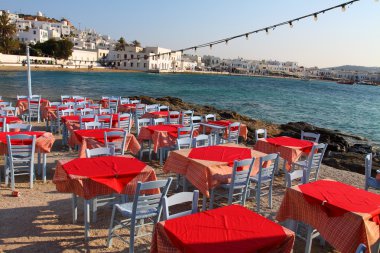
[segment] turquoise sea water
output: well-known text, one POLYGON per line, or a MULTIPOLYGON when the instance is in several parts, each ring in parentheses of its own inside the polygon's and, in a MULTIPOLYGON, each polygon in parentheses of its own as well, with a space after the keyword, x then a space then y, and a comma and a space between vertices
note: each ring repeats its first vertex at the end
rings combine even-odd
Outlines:
MULTIPOLYGON (((172 74, 122 73, 98 73, 93 72, 85 73, 63 72, 32 72, 32 78, 33 94, 41 94, 49 99, 58 100, 61 94, 76 94, 98 99, 102 95, 130 96, 137 95, 146 95, 154 97, 169 96, 178 97, 188 102, 211 105, 223 109, 230 109, 251 117, 278 123, 284 123, 292 121, 304 121, 322 127, 339 130, 363 136, 380 144, 380 87, 354 85, 356 86, 337 84, 333 82, 312 81, 236 76, 172 74)), ((14 97, 18 94, 27 94, 26 72, 0 72, 0 95, 6 98, 14 97)))

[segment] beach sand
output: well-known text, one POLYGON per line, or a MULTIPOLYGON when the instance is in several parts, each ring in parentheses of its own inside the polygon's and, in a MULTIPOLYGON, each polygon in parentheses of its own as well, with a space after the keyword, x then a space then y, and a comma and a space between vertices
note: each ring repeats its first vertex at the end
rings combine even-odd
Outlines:
MULTIPOLYGON (((79 200, 78 217, 78 224, 72 224, 71 205, 71 194, 58 193, 52 182, 56 161, 65 158, 77 158, 77 152, 69 152, 66 148, 61 146, 61 138, 57 136, 52 152, 48 156, 48 183, 43 183, 38 176, 33 189, 29 189, 28 176, 16 178, 16 188, 21 193, 21 197, 12 197, 10 189, 2 183, 0 189, 0 252, 118 252, 127 250, 129 245, 116 238, 113 241, 113 247, 109 249, 105 246, 111 214, 111 207, 103 207, 98 209, 98 220, 95 224, 91 224, 90 239, 87 243, 84 239, 83 214, 83 205, 79 200)), ((322 165, 320 178, 329 178, 341 181, 348 184, 362 188, 364 183, 364 176, 359 174, 335 169, 327 166, 322 165)), ((272 210, 267 207, 267 199, 263 198, 261 214, 271 219, 274 218, 283 198, 285 189, 283 174, 275 178, 272 210)), ((137 239, 135 246, 136 252, 149 252, 150 238, 137 239)), ((318 241, 314 240, 312 252, 336 252, 329 246, 321 247, 318 241)), ((149 165, 154 167, 159 178, 166 178, 169 174, 164 174, 157 161, 151 161, 149 165)), ((305 244, 302 240, 296 239, 294 252, 303 252, 305 244)), ((247 208, 254 208, 253 200, 247 202, 247 208)), ((42 123, 33 130, 44 130, 42 123)), ((124 230, 123 234, 127 237, 128 232, 124 230)), ((175 188, 173 183, 171 188, 175 188)))
MULTIPOLYGON (((52 71, 73 72, 129 72, 131 73, 140 72, 142 71, 126 70, 117 69, 105 68, 94 68, 90 69, 86 68, 74 68, 48 67, 44 67, 32 66, 30 71, 52 71)), ((0 66, 0 71, 27 71, 27 67, 25 66, 0 66)))

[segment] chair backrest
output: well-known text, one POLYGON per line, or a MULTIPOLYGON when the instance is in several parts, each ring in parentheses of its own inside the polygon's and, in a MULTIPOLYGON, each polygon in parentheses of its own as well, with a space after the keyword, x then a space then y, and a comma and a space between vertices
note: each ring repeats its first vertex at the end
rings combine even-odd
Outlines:
POLYGON ((146 109, 145 107, 146 112, 154 112, 159 111, 159 104, 154 104, 150 105, 146 105, 146 109))
POLYGON ((178 111, 169 111, 168 113, 168 117, 167 122, 170 124, 179 124, 180 120, 180 112, 178 111))
POLYGON ((129 104, 130 103, 130 99, 128 98, 124 98, 120 97, 119 99, 119 103, 122 105, 123 104, 129 104))
POLYGON ((85 127, 86 130, 91 129, 98 129, 102 128, 103 124, 102 122, 97 122, 93 121, 95 122, 86 122, 84 123, 85 127))
POLYGON ((137 104, 141 103, 141 101, 136 99, 128 101, 132 104, 137 104))
POLYGON ((13 124, 7 124, 7 130, 5 130, 9 132, 15 129, 17 129, 21 132, 28 132, 32 130, 32 125, 26 124, 20 124, 17 123, 13 124))
POLYGON ((7 107, 9 107, 13 104, 10 102, 0 102, 0 108, 7 107))
POLYGON ((112 147, 100 147, 102 148, 86 149, 86 157, 89 158, 93 157, 108 156, 113 156, 115 155, 114 148, 112 147))
POLYGON ((267 130, 265 129, 256 129, 255 132, 255 140, 256 142, 261 139, 266 139, 267 137, 267 130))
POLYGON ((188 149, 192 147, 192 142, 193 142, 192 138, 188 137, 184 138, 178 138, 176 141, 177 150, 186 149, 188 149))
POLYGON ((104 132, 104 140, 105 146, 109 148, 113 147, 114 151, 116 155, 124 155, 125 151, 125 146, 126 142, 127 132, 123 131, 112 131, 108 132, 104 132))
POLYGON ((177 137, 178 139, 185 138, 192 138, 193 132, 193 127, 191 126, 187 126, 189 127, 181 127, 177 129, 177 137))
POLYGON ((100 115, 105 114, 113 114, 113 109, 111 108, 101 108, 100 107, 99 112, 100 115))
POLYGON ((3 107, 2 110, 5 111, 7 116, 16 116, 16 109, 15 107, 7 106, 8 107, 3 107))
POLYGON ((7 135, 7 142, 8 154, 11 159, 11 166, 13 166, 13 162, 14 158, 18 160, 20 160, 20 158, 24 159, 28 159, 32 164, 34 160, 34 159, 36 136, 34 135, 16 134, 18 135, 7 135))
POLYGON ((192 116, 191 119, 191 124, 198 124, 202 122, 202 117, 200 116, 192 116))
POLYGON ((95 120, 95 115, 87 114, 89 115, 81 115, 79 119, 80 129, 85 129, 85 124, 84 119, 91 119, 93 123, 95 120))
POLYGON ((17 100, 23 99, 27 99, 28 97, 29 96, 21 95, 17 95, 17 100))
POLYGON ((108 100, 108 108, 113 110, 114 113, 117 113, 119 101, 119 98, 117 97, 110 97, 108 100))
POLYGON ((275 171, 277 171, 278 168, 279 154, 275 153, 274 153, 261 157, 260 158, 259 170, 258 177, 258 185, 260 185, 262 180, 263 179, 268 178, 272 179, 271 180, 273 184, 274 175, 275 171))
POLYGON ((166 118, 156 118, 154 119, 153 120, 153 124, 155 125, 159 125, 166 124, 166 118))
POLYGON ((302 140, 306 140, 318 143, 319 142, 320 134, 316 133, 308 132, 301 131, 301 138, 302 140))
POLYGON ((73 95, 72 97, 76 102, 79 101, 86 101, 86 98, 83 96, 73 95))
POLYGON ((365 244, 361 243, 356 250, 355 253, 365 253, 367 248, 365 244))
POLYGON ((211 142, 210 140, 210 136, 208 135, 203 134, 199 135, 194 138, 193 139, 193 146, 196 147, 202 147, 209 146, 211 142))
POLYGON ((75 110, 73 109, 65 109, 63 110, 58 110, 58 115, 61 116, 68 116, 73 115, 75 114, 75 110))
POLYGON ((370 153, 365 156, 365 177, 367 182, 368 178, 371 178, 372 164, 373 155, 374 154, 370 153))
POLYGON ((65 102, 67 103, 62 103, 65 105, 71 108, 74 108, 76 104, 75 102, 65 102))
POLYGON ((139 181, 137 184, 136 190, 133 202, 132 215, 132 219, 138 215, 143 213, 147 211, 155 210, 156 216, 154 222, 155 223, 160 220, 160 214, 161 216, 163 198, 167 195, 172 179, 170 176, 167 180, 163 180, 151 181, 143 183, 139 181), (160 193, 148 195, 146 194, 141 194, 142 191, 153 190, 155 189, 160 189, 160 193))
POLYGON ((198 211, 199 190, 194 190, 194 192, 181 192, 173 195, 169 197, 165 196, 163 199, 163 220, 167 220, 192 214, 199 212, 198 211), (169 208, 176 205, 182 204, 187 202, 191 202, 191 209, 186 211, 179 212, 174 214, 170 214, 169 208))
POLYGON ((63 104, 60 102, 49 102, 49 105, 52 107, 58 107, 59 106, 63 104))
POLYGON ((138 135, 139 135, 141 127, 150 125, 151 123, 151 119, 147 118, 136 118, 136 122, 137 130, 136 128, 137 134, 138 135))
POLYGON ((84 108, 80 110, 81 115, 94 114, 95 114, 95 110, 91 108, 84 108))
POLYGON ((310 181, 315 181, 317 180, 320 166, 326 150, 327 148, 327 144, 322 143, 320 144, 314 145, 310 153, 309 154, 307 161, 307 168, 306 183, 310 181), (313 180, 310 179, 310 176, 313 175, 314 173, 314 176, 313 180))
POLYGON ((125 113, 123 114, 119 113, 118 116, 118 128, 122 129, 128 133, 130 133, 131 128, 132 124, 132 115, 129 113, 125 113))
POLYGON ((30 112, 39 113, 40 113, 40 109, 41 99, 39 98, 30 98, 32 99, 28 99, 28 109, 30 112))
POLYGON ((6 121, 6 117, 2 117, 4 118, 0 118, 0 124, 1 122, 0 127, 0 132, 5 132, 6 130, 6 123, 7 125, 6 121))
POLYGON ((204 116, 204 121, 207 122, 211 120, 212 121, 216 121, 216 115, 214 114, 208 114, 204 116))
POLYGON ((100 115, 96 116, 96 121, 102 123, 101 129, 102 128, 112 128, 112 123, 113 115, 111 114, 109 115, 100 115))
POLYGON ((246 159, 238 161, 234 161, 234 163, 232 171, 232 175, 229 190, 229 194, 233 195, 235 189, 237 185, 238 186, 244 185, 245 190, 247 188, 250 180, 250 177, 254 162, 255 162, 255 158, 250 158, 252 159, 246 159), (249 168, 245 169, 244 169, 247 165, 248 167, 249 168))
POLYGON ((191 118, 193 117, 194 111, 192 110, 185 110, 187 111, 182 111, 181 116, 181 124, 185 126, 187 126, 191 125, 191 118))
POLYGON ((137 118, 141 118, 141 116, 145 114, 146 110, 146 104, 137 104, 135 110, 135 114, 137 118))
POLYGON ((169 106, 161 105, 163 106, 159 106, 158 110, 159 108, 159 111, 169 111, 170 110, 169 106))
POLYGON ((238 141, 240 133, 240 129, 241 123, 239 122, 235 122, 231 124, 230 124, 228 128, 228 142, 231 142, 238 143, 238 141))
POLYGON ((69 99, 70 99, 70 96, 68 95, 61 95, 61 102, 64 103, 64 100, 69 99))

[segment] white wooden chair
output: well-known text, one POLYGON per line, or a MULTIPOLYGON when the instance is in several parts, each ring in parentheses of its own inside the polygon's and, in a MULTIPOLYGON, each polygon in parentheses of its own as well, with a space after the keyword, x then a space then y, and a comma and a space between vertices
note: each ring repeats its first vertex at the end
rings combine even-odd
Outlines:
POLYGON ((169 197, 165 196, 163 199, 163 220, 169 220, 175 218, 181 217, 192 214, 199 212, 198 211, 199 190, 194 190, 194 192, 183 192, 177 193, 169 197), (170 214, 169 208, 173 206, 176 206, 187 202, 191 202, 191 209, 173 214, 170 214))

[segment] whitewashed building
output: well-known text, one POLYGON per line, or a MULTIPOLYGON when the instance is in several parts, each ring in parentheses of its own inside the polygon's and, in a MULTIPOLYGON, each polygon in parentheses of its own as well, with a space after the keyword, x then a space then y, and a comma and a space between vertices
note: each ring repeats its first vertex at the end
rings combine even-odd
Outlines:
POLYGON ((24 31, 18 32, 17 35, 18 38, 21 42, 26 43, 34 44, 38 42, 42 43, 48 40, 49 39, 49 35, 48 30, 37 28, 31 28, 24 31))

